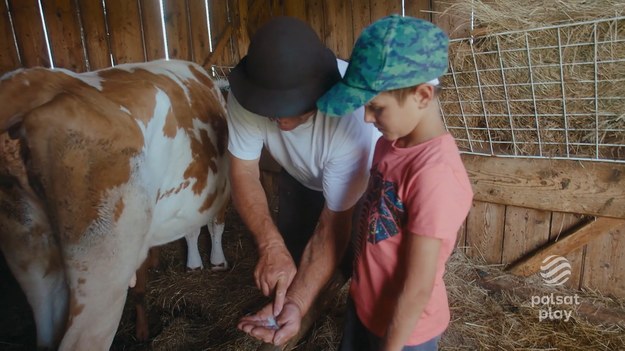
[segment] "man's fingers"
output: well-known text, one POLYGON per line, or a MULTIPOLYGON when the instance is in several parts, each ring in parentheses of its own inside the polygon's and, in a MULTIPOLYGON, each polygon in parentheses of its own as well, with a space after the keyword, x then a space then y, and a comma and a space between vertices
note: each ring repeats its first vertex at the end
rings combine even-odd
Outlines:
POLYGON ((255 327, 248 334, 267 343, 271 343, 274 337, 274 335, 275 331, 261 327, 255 327))
POLYGON ((293 337, 294 337, 297 332, 298 331, 293 329, 295 328, 293 328, 289 326, 282 328, 276 332, 273 336, 273 340, 269 342, 271 342, 276 345, 281 346, 284 344, 293 337))
POLYGON ((263 281, 261 284, 261 290, 264 296, 270 296, 272 289, 266 281, 263 281))
POLYGON ((286 282, 284 276, 278 279, 276 287, 276 292, 273 307, 273 315, 278 317, 282 311, 284 305, 286 293, 288 286, 286 282))

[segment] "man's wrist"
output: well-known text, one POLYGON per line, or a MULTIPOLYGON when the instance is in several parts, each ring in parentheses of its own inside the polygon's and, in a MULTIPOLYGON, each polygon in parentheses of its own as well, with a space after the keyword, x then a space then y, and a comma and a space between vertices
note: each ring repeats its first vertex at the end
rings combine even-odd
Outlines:
POLYGON ((258 238, 258 249, 261 254, 271 251, 275 249, 282 249, 286 250, 286 246, 282 237, 278 232, 266 235, 262 239, 258 238))

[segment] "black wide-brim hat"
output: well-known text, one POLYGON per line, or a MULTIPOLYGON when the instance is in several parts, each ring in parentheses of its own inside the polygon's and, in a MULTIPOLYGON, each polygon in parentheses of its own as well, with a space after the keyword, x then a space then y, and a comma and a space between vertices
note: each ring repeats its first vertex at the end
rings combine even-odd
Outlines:
POLYGON ((228 77, 231 91, 242 107, 256 114, 268 117, 294 117, 315 109, 317 100, 341 78, 337 65, 336 56, 319 39, 314 30, 303 21, 290 17, 275 17, 257 31, 250 42, 248 52, 230 73, 228 77))

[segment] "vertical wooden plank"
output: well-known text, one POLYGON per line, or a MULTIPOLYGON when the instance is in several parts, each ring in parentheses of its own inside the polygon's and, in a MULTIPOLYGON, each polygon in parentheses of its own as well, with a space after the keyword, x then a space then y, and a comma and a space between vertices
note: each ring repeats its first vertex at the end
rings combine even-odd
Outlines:
POLYGON ((445 12, 451 4, 450 2, 437 0, 433 0, 433 8, 432 21, 444 30, 450 38, 463 38, 469 36, 470 28, 470 13, 466 14, 461 14, 445 12))
POLYGON ((11 24, 9 10, 6 5, 5 1, 0 1, 0 76, 4 73, 20 67, 21 65, 15 41, 13 35, 13 30, 11 24))
POLYGON ((42 8, 47 28, 49 41, 55 67, 65 68, 77 72, 82 72, 86 70, 87 66, 85 60, 80 31, 79 17, 73 0, 54 0, 42 2, 42 8))
POLYGON ((462 225, 459 229, 457 236, 456 246, 456 250, 466 254, 467 250, 466 240, 467 226, 467 221, 465 218, 465 220, 462 224, 462 225))
POLYGON ((324 31, 325 25, 325 21, 323 9, 323 0, 307 0, 306 5, 306 16, 308 24, 313 28, 321 40, 323 41, 325 37, 325 33, 324 31))
POLYGON ((512 206, 507 206, 505 217, 504 243, 503 247, 502 264, 510 264, 546 243, 549 239, 550 212, 512 206))
POLYGON ((271 17, 271 12, 270 3, 265 0, 249 0, 247 28, 248 35, 250 39, 253 37, 257 30, 259 28, 265 24, 271 17))
MULTIPOLYGON (((187 1, 181 0, 163 0, 163 8, 165 27, 167 38, 168 50, 169 58, 174 59, 191 60, 191 55, 189 29, 189 24, 187 14, 187 9, 186 5, 187 1)), ((222 1, 218 1, 216 2, 225 3, 222 1)))
POLYGON ((587 245, 584 271, 583 278, 583 286, 588 288, 600 290, 603 294, 625 299, 625 225, 613 228, 607 232, 600 235, 593 241, 587 245))
POLYGON ((204 1, 190 0, 188 2, 188 6, 190 21, 190 29, 192 53, 192 60, 201 65, 210 55, 210 39, 208 35, 208 28, 206 4, 204 1))
POLYGON ((501 263, 505 213, 505 206, 496 204, 474 201, 471 210, 467 219, 467 229, 466 236, 467 254, 471 257, 483 258, 486 263, 493 264, 497 264, 501 263))
POLYGON ((135 0, 105 0, 107 19, 110 37, 111 48, 114 64, 119 64, 131 62, 141 62, 145 61, 144 49, 141 31, 141 22, 139 14, 139 3, 135 0))
POLYGON ((88 65, 87 69, 91 70, 95 70, 112 66, 110 52, 110 44, 106 29, 106 25, 105 21, 104 12, 101 1, 85 0, 77 0, 77 2, 80 12, 82 26, 84 35, 88 61, 88 65))
MULTIPOLYGON (((228 6, 227 6, 229 22, 231 28, 230 35, 229 44, 231 49, 232 55, 232 64, 229 66, 233 66, 238 63, 242 56, 239 51, 238 40, 236 32, 236 27, 235 18, 238 7, 238 0, 227 0, 228 6)), ((247 52, 247 50, 244 51, 247 52)))
MULTIPOLYGON (((553 212, 552 215, 550 233, 550 242, 556 241, 560 236, 565 235, 573 228, 579 224, 582 216, 569 213, 553 212)), ((583 260, 585 247, 582 247, 571 252, 564 256, 569 262, 571 266, 571 275, 569 279, 565 284, 565 286, 575 289, 579 289, 581 287, 581 283, 583 267, 583 260)))
POLYGON ((233 11, 234 15, 233 19, 234 21, 235 37, 235 45, 237 45, 239 56, 241 58, 245 56, 247 52, 249 46, 250 38, 250 34, 248 31, 248 14, 249 6, 247 0, 236 0, 236 11, 233 11))
POLYGON ((218 65, 224 65, 226 66, 235 64, 235 60, 232 54, 232 43, 229 41, 224 47, 221 53, 215 51, 217 43, 225 32, 226 28, 229 24, 228 19, 228 14, 227 1, 210 1, 210 10, 211 40, 213 44, 214 55, 217 55, 217 59, 212 61, 218 65))
POLYGON ((50 67, 50 65, 44 32, 39 10, 38 3, 36 0, 9 0, 10 10, 13 15, 14 27, 23 66, 28 67, 39 66, 50 67))
MULTIPOLYGON (((161 19, 160 4, 160 0, 140 0, 143 34, 143 40, 145 47, 146 60, 148 61, 165 58, 166 56, 161 19)), ((192 1, 195 3, 203 3, 199 1, 192 1)))
POLYGON ((284 7, 282 1, 284 0, 271 0, 271 15, 272 17, 283 16, 284 14, 284 7))
POLYGON ((353 36, 351 8, 351 4, 346 1, 325 0, 323 4, 325 15, 325 36, 324 40, 327 46, 340 58, 344 60, 348 60, 350 56, 354 41, 353 36))
POLYGON ((405 15, 415 17, 432 22, 431 4, 431 0, 406 0, 404 4, 405 11, 405 15))
POLYGON ((371 0, 371 18, 372 22, 373 22, 383 17, 393 14, 402 14, 402 0, 371 0))
POLYGON ((360 34, 364 28, 371 24, 371 7, 370 0, 352 0, 352 6, 353 10, 352 19, 353 26, 352 24, 353 41, 355 45, 355 43, 360 35, 360 34))
POLYGON ((301 20, 307 21, 306 8, 306 0, 284 0, 284 14, 287 16, 295 17, 301 20))

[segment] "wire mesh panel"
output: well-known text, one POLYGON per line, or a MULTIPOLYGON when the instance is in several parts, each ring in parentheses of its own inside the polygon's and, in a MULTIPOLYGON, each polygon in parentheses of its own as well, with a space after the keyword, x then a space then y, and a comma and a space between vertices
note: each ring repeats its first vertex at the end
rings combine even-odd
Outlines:
POLYGON ((440 98, 442 114, 448 129, 456 139, 462 151, 468 153, 517 157, 558 158, 625 162, 625 16, 518 31, 513 31, 450 41, 450 70, 442 79, 443 91, 440 98))

